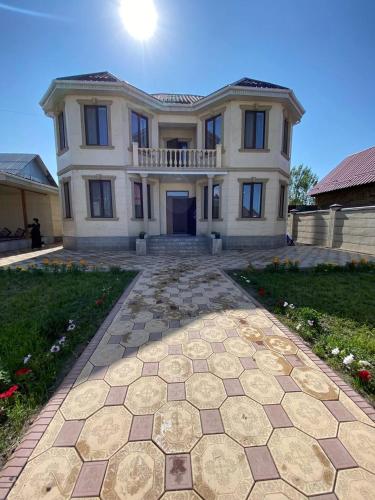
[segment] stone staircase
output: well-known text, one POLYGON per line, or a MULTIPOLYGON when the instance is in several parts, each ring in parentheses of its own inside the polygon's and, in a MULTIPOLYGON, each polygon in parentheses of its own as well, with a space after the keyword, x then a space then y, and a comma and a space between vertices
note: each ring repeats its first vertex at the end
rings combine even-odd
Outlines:
POLYGON ((167 236, 152 236, 147 239, 147 253, 150 255, 179 255, 184 256, 208 254, 209 252, 209 247, 210 239, 205 236, 187 236, 169 235, 167 236))

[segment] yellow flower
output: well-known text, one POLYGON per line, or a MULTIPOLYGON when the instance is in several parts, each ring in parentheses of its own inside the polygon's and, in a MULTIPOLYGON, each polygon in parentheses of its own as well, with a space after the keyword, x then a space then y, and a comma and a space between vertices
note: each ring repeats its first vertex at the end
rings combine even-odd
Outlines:
POLYGON ((84 266, 88 263, 83 259, 80 259, 79 264, 83 266, 84 266))
POLYGON ((49 264, 49 260, 50 259, 46 258, 42 260, 43 265, 44 265, 48 266, 49 264))

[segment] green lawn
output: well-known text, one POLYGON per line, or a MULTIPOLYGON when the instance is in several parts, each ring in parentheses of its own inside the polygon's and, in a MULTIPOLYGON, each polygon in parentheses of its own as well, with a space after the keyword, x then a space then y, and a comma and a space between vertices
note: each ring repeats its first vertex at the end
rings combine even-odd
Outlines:
POLYGON ((261 302, 285 324, 310 343, 314 352, 324 359, 335 369, 340 372, 361 392, 367 395, 375 403, 375 269, 354 270, 327 267, 308 271, 263 270, 231 271, 230 275, 261 302), (370 372, 371 380, 362 380, 359 376, 360 369, 365 369, 370 372), (354 361, 348 365, 343 364, 344 357, 350 354, 354 354, 354 361), (331 353, 336 347, 340 351, 337 355, 331 353), (360 361, 367 361, 370 365, 360 363, 360 361), (284 302, 289 303, 285 308, 284 302))
POLYGON ((56 266, 48 270, 0 270, 0 463, 16 440, 26 422, 48 399, 54 389, 96 331, 121 294, 137 273, 113 269, 107 272, 94 270, 89 272, 74 267, 70 270, 56 266), (14 385, 19 387, 10 397, 4 397, 4 392, 14 385), (17 370, 22 369, 31 369, 29 373, 16 375, 17 370), (24 357, 31 355, 28 362, 24 364, 24 357), (68 331, 69 324, 76 325, 68 331), (60 339, 66 337, 65 341, 60 339))

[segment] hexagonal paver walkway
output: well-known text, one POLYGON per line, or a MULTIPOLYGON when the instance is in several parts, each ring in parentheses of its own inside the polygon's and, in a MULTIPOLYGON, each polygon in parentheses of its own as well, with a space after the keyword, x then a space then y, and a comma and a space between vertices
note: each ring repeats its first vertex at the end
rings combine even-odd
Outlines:
POLYGON ((375 412, 320 360, 295 336, 242 291, 217 268, 228 263, 228 259, 216 260, 196 257, 192 260, 158 258, 132 261, 134 267, 142 265, 143 270, 132 289, 90 344, 65 384, 46 406, 3 471, 0 480, 0 494, 14 500, 86 498, 107 500, 138 499, 263 499, 267 498, 369 500, 375 496, 375 412))

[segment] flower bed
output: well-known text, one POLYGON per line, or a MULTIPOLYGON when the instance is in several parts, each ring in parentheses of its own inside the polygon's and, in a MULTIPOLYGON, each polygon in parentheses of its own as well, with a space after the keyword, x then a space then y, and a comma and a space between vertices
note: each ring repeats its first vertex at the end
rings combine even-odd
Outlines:
POLYGON ((231 271, 230 275, 261 302, 283 322, 311 344, 313 351, 338 371, 374 403, 375 397, 375 265, 366 261, 352 261, 345 266, 319 265, 314 269, 306 271, 299 270, 298 262, 282 262, 276 258, 265 270, 256 270, 251 267, 245 271, 231 271))
POLYGON ((113 269, 108 272, 93 270, 87 271, 85 263, 75 265, 45 263, 44 269, 39 269, 34 266, 28 269, 0 270, 0 462, 8 451, 19 435, 25 423, 49 397, 51 392, 94 334, 114 304, 136 273, 113 269))

